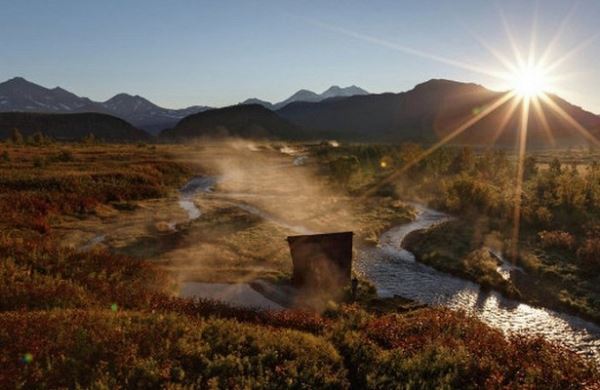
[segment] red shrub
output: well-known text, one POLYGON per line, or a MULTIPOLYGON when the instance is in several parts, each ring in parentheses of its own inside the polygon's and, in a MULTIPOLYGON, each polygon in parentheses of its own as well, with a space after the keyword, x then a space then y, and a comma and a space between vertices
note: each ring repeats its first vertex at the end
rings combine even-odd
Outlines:
POLYGON ((216 316, 222 318, 231 318, 239 321, 265 325, 282 328, 289 328, 317 334, 323 332, 329 321, 314 312, 299 310, 265 311, 248 308, 233 307, 223 303, 208 300, 198 299, 188 299, 176 297, 171 297, 160 294, 155 294, 149 300, 148 309, 153 311, 167 313, 172 312, 194 317, 203 317, 216 316))

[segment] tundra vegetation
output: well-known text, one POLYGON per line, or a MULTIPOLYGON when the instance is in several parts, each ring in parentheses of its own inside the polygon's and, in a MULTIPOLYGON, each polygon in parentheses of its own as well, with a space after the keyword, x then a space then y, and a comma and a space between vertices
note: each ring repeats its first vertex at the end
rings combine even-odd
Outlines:
POLYGON ((417 259, 443 271, 456 274, 534 304, 553 307, 577 313, 600 323, 600 163, 600 152, 592 149, 530 152, 524 161, 523 184, 520 200, 520 224, 516 241, 514 233, 514 216, 517 163, 515 155, 503 150, 475 150, 470 148, 444 147, 420 160, 424 148, 413 143, 397 146, 358 145, 335 148, 323 146, 314 150, 314 155, 335 168, 331 170, 332 180, 343 184, 348 191, 355 194, 370 193, 406 199, 415 199, 459 218, 423 232, 415 232, 406 239, 405 246, 416 254, 417 259), (504 280, 497 271, 497 261, 487 249, 504 253, 505 258, 523 269, 524 273, 515 272, 510 280, 504 280), (416 160, 420 161, 398 175, 399 170, 416 160), (390 183, 381 185, 387 178, 390 183))
MULTIPOLYGON (((31 146, 24 143, 0 145, 0 325, 0 383, 9 388, 95 387, 100 388, 159 387, 272 388, 491 388, 518 387, 541 388, 589 388, 600 385, 600 375, 594 363, 539 338, 519 335, 509 337, 464 314, 436 308, 375 314, 361 304, 334 305, 324 313, 296 310, 268 312, 173 296, 173 275, 159 264, 101 248, 83 251, 63 245, 56 228, 66 219, 86 219, 106 212, 109 207, 128 213, 139 202, 171 196, 198 168, 186 163, 186 147, 165 145, 147 146, 45 143, 31 146)), ((583 269, 598 270, 591 252, 597 247, 593 224, 598 211, 597 167, 575 174, 570 166, 555 164, 528 177, 524 199, 520 263, 543 281, 554 271, 555 283, 568 283, 560 278, 584 278, 583 269), (568 218, 576 212, 579 220, 568 218)), ((404 177, 407 195, 432 194, 428 201, 453 213, 463 210, 482 232, 494 231, 501 237, 511 222, 504 212, 512 206, 498 175, 510 180, 511 160, 501 153, 477 154, 444 150, 414 167, 415 173, 404 177), (496 164, 487 169, 482 162, 496 164)), ((327 175, 353 197, 365 188, 373 188, 393 167, 409 157, 415 146, 389 148, 361 146, 339 149, 322 146, 313 149, 327 175)), ((478 245, 471 233, 459 225, 452 227, 467 243, 457 257, 478 245)), ((371 196, 384 199, 405 195, 394 186, 384 186, 371 196)))

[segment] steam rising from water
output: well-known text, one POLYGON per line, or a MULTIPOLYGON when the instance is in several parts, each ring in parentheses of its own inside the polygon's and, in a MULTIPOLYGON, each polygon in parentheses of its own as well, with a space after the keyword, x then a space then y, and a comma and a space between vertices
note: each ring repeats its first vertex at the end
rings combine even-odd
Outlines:
POLYGON ((182 191, 183 199, 203 214, 182 231, 170 249, 160 254, 157 260, 164 262, 167 269, 177 275, 180 283, 192 281, 231 282, 245 283, 267 275, 291 271, 291 262, 288 245, 285 239, 288 235, 307 234, 352 230, 356 225, 349 200, 330 188, 323 175, 317 172, 318 166, 307 157, 307 152, 299 146, 276 146, 239 140, 203 142, 199 149, 189 156, 206 176, 193 179, 182 191), (214 186, 214 192, 208 189, 197 191, 202 180, 214 186), (298 164, 298 158, 302 158, 302 164, 298 164))
MULTIPOLYGON (((304 166, 295 166, 292 161, 303 153, 302 149, 281 147, 279 151, 239 141, 208 144, 197 156, 197 162, 220 178, 215 193, 201 195, 203 199, 215 200, 222 207, 226 205, 259 217, 259 221, 272 224, 265 230, 254 229, 229 232, 234 236, 248 237, 244 247, 228 252, 226 248, 232 243, 226 239, 213 245, 191 240, 188 253, 183 252, 171 253, 171 257, 181 254, 190 259, 189 267, 206 266, 206 270, 216 267, 229 267, 245 273, 238 281, 250 281, 256 277, 248 263, 258 272, 261 264, 268 268, 290 264, 287 246, 284 242, 285 235, 350 230, 358 223, 353 218, 349 201, 335 193, 316 173, 317 165, 311 165, 309 159, 304 166), (255 255, 255 262, 244 262, 255 255), (264 235, 255 238, 262 231, 264 235)), ((358 271, 373 281, 383 296, 398 295, 434 305, 441 305, 470 312, 486 322, 507 332, 534 331, 597 359, 600 330, 597 326, 577 318, 545 309, 536 308, 504 298, 495 292, 485 293, 476 284, 438 272, 421 263, 415 262, 413 254, 400 247, 405 235, 414 229, 425 228, 447 219, 445 215, 432 210, 415 207, 420 210, 418 219, 412 223, 393 228, 382 236, 379 247, 362 250, 355 262, 358 271)), ((233 296, 240 285, 222 285, 221 297, 233 296)), ((512 267, 504 263, 499 269, 509 277, 512 267)), ((182 269, 180 274, 185 275, 187 269, 182 269)))
POLYGON ((220 177, 217 195, 246 204, 246 210, 256 214, 264 213, 270 219, 293 233, 326 232, 353 229, 354 221, 343 198, 327 186, 323 179, 316 172, 317 166, 312 166, 300 147, 280 146, 279 152, 271 150, 267 147, 259 148, 256 143, 236 140, 229 142, 214 142, 204 148, 203 152, 198 154, 198 162, 210 172, 220 177), (335 215, 329 214, 334 208, 335 215))

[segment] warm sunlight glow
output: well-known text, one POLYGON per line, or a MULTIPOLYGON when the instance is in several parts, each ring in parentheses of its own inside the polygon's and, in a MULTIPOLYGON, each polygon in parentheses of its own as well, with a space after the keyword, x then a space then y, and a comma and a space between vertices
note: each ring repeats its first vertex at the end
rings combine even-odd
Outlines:
MULTIPOLYGON (((371 196, 384 185, 391 183, 425 158, 463 133, 505 104, 509 105, 493 136, 493 143, 497 140, 515 117, 519 117, 517 155, 517 165, 515 175, 513 231, 510 253, 515 259, 518 253, 523 185, 529 121, 533 118, 539 121, 550 143, 555 146, 555 139, 547 119, 546 110, 559 117, 572 128, 581 134, 592 145, 600 147, 600 139, 587 129, 554 101, 553 95, 548 93, 557 91, 556 81, 564 79, 563 69, 559 67, 568 59, 596 38, 600 33, 582 41, 571 50, 565 53, 556 53, 554 49, 563 31, 567 18, 543 50, 537 48, 535 25, 531 35, 527 51, 523 52, 522 48, 527 44, 514 34, 501 12, 503 24, 513 55, 503 53, 484 40, 476 37, 482 45, 498 62, 493 68, 474 66, 469 63, 444 57, 375 37, 328 25, 321 26, 348 36, 395 50, 425 58, 497 79, 500 83, 501 89, 506 91, 484 108, 474 107, 471 115, 453 129, 449 129, 446 136, 396 169, 377 185, 364 192, 363 197, 371 196)), ((381 160, 380 167, 385 169, 390 165, 381 160)))
POLYGON ((547 90, 549 85, 548 84, 546 73, 541 67, 535 66, 527 66, 517 70, 514 74, 511 81, 512 88, 520 97, 530 98, 538 96, 547 90))

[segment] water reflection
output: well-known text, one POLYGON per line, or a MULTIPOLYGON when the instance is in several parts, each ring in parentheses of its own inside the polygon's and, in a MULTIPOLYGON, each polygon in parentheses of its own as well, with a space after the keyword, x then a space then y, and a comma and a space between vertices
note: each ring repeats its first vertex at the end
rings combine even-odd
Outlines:
POLYGON ((600 361, 600 327, 592 323, 576 317, 546 309, 533 307, 504 297, 496 291, 483 291, 478 284, 442 273, 424 264, 415 261, 414 254, 400 247, 404 237, 412 231, 427 228, 443 221, 449 217, 441 213, 419 206, 417 219, 411 223, 394 228, 382 235, 379 246, 362 251, 359 255, 355 266, 357 270, 373 282, 381 296, 389 296, 398 295, 435 306, 440 306, 463 310, 478 317, 487 323, 502 330, 506 333, 517 333, 540 334, 547 338, 600 361))
POLYGON ((178 202, 179 206, 187 213, 189 221, 196 219, 201 216, 201 212, 195 204, 193 200, 195 195, 200 192, 211 192, 218 181, 215 177, 203 176, 201 177, 196 177, 190 180, 180 191, 180 198, 178 202))

